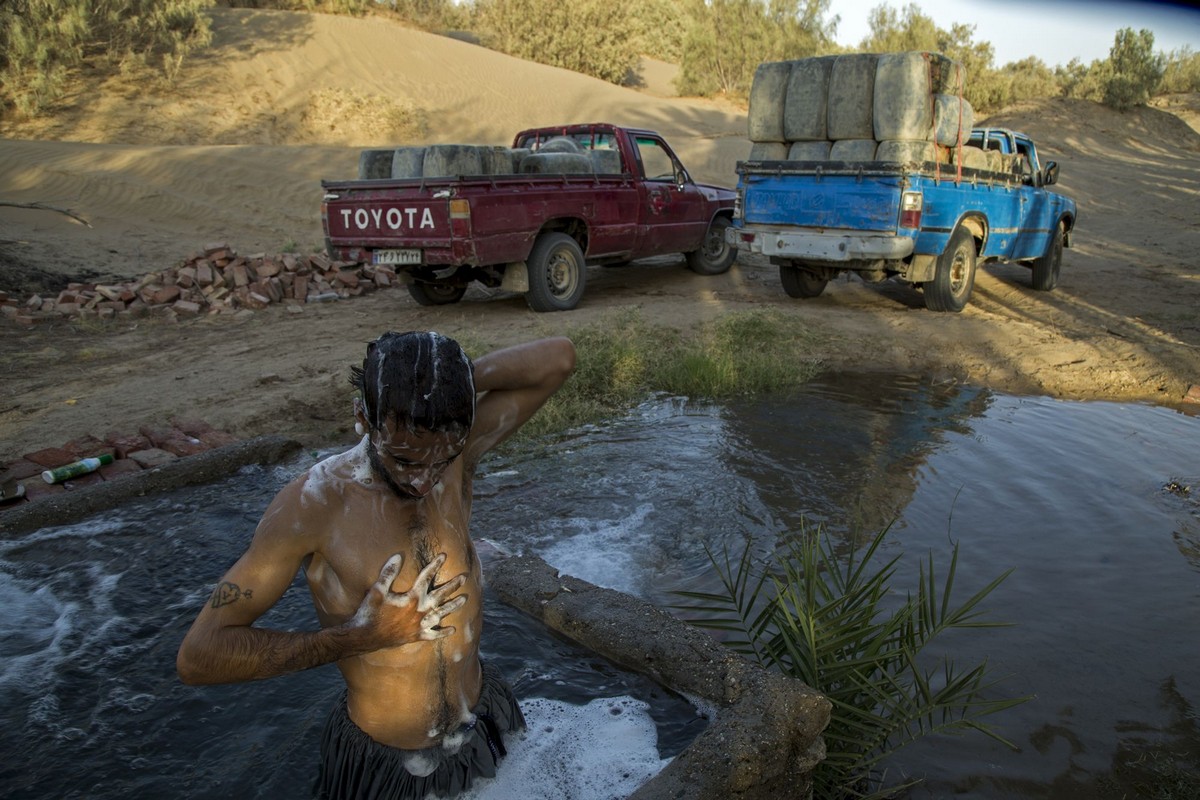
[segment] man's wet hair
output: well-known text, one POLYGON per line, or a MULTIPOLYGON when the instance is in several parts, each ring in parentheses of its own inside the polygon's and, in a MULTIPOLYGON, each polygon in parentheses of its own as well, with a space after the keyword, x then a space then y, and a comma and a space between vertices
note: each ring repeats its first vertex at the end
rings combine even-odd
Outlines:
POLYGON ((413 331, 401 333, 389 331, 370 343, 362 367, 352 367, 350 382, 359 391, 367 420, 373 430, 379 430, 387 418, 394 417, 398 424, 413 430, 445 431, 457 428, 469 430, 474 421, 475 395, 472 362, 456 341, 438 333, 413 331))

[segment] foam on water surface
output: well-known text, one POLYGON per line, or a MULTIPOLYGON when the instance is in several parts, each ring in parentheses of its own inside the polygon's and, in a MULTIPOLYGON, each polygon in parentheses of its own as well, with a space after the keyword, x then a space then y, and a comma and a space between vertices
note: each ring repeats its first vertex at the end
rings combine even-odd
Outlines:
POLYGON ((627 696, 596 699, 583 706, 542 698, 525 700, 520 703, 528 727, 524 733, 506 737, 508 752, 495 779, 478 781, 472 791, 462 796, 464 800, 506 800, 519 797, 523 800, 604 800, 625 798, 664 768, 671 760, 658 758, 655 724, 645 703, 627 696))

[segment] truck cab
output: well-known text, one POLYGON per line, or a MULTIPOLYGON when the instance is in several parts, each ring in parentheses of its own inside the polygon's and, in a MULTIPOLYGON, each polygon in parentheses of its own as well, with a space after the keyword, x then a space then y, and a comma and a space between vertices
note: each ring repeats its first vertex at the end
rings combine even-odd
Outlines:
POLYGON ((1044 173, 1040 162, 1036 147, 1032 139, 1025 134, 1005 129, 993 128, 974 128, 967 140, 967 146, 977 147, 985 151, 995 151, 1007 156, 1015 156, 1014 168, 1021 176, 1023 183, 1034 186, 1046 186, 1057 182, 1058 167, 1056 162, 1048 162, 1044 173))

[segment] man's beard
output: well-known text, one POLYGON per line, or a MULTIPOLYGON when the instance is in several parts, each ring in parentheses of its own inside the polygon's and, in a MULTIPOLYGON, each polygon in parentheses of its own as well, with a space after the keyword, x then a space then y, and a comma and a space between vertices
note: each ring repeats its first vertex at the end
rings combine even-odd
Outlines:
POLYGON ((391 490, 400 498, 410 500, 419 499, 419 496, 410 490, 405 490, 396 482, 388 471, 383 466, 376 449, 368 443, 368 457, 369 463, 375 475, 384 481, 391 490))

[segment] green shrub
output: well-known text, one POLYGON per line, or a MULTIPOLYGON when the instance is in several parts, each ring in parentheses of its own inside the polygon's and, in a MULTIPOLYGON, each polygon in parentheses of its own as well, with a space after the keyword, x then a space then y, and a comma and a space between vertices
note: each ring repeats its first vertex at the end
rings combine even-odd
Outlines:
POLYGON ((475 18, 483 45, 516 57, 578 72, 617 84, 623 83, 637 66, 639 56, 634 26, 625 5, 604 0, 578 0, 568 3, 557 0, 478 0, 475 18))
POLYGON ((1064 67, 1056 67, 1055 74, 1063 95, 1067 97, 1102 102, 1104 95, 1104 88, 1111 76, 1111 66, 1108 60, 1095 60, 1089 65, 1085 65, 1076 57, 1064 67))
POLYGON ((311 11, 334 14, 361 15, 376 5, 374 0, 216 0, 214 4, 221 7, 295 11, 311 11))
POLYGON ((723 632, 728 646, 756 662, 802 681, 826 695, 834 707, 824 735, 827 755, 814 771, 814 797, 830 800, 864 797, 877 784, 880 765, 899 748, 929 734, 977 730, 1011 746, 980 719, 1019 704, 1030 698, 994 699, 985 661, 965 671, 944 655, 932 669, 921 651, 941 634, 957 629, 997 627, 1003 624, 981 620, 980 603, 1012 572, 1008 570, 955 608, 950 604, 959 553, 956 543, 943 584, 938 586, 932 554, 921 567, 915 592, 901 600, 890 590, 899 555, 877 566, 872 563, 888 531, 880 532, 861 553, 852 542, 848 555, 838 555, 839 546, 820 530, 804 530, 784 543, 767 569, 756 569, 748 547, 735 565, 726 552, 722 563, 709 553, 724 589, 717 593, 679 592, 690 603, 679 606, 697 625, 723 632))
POLYGON ((688 0, 686 8, 688 19, 679 74, 676 79, 676 87, 681 94, 709 96, 719 94, 742 99, 748 97, 755 71, 761 62, 804 58, 833 50, 832 36, 836 23, 825 21, 831 0, 805 0, 799 3, 768 0, 688 0))
POLYGON ((0 7, 0 103, 26 116, 34 116, 60 97, 70 73, 86 62, 108 63, 119 67, 128 63, 151 64, 157 59, 166 78, 173 77, 188 52, 209 42, 211 33, 202 9, 211 4, 210 0, 12 0, 0 7))
POLYGON ((1181 48, 1170 52, 1165 58, 1162 79, 1158 90, 1163 93, 1179 93, 1200 92, 1200 53, 1196 53, 1191 47, 1186 45, 1181 48))
POLYGON ((393 10, 401 18, 422 29, 437 32, 451 30, 459 30, 470 27, 471 12, 470 7, 452 2, 452 0, 383 0, 382 5, 393 10))
POLYGON ((635 47, 638 53, 671 63, 679 63, 682 57, 687 16, 684 6, 684 0, 641 0, 628 4, 628 13, 634 29, 635 47))
POLYGON ((1163 75, 1164 56, 1154 53, 1154 37, 1152 32, 1146 29, 1136 33, 1129 27, 1117 31, 1110 53, 1111 74, 1104 86, 1104 104, 1118 110, 1125 110, 1134 106, 1145 104, 1157 89, 1163 75))

